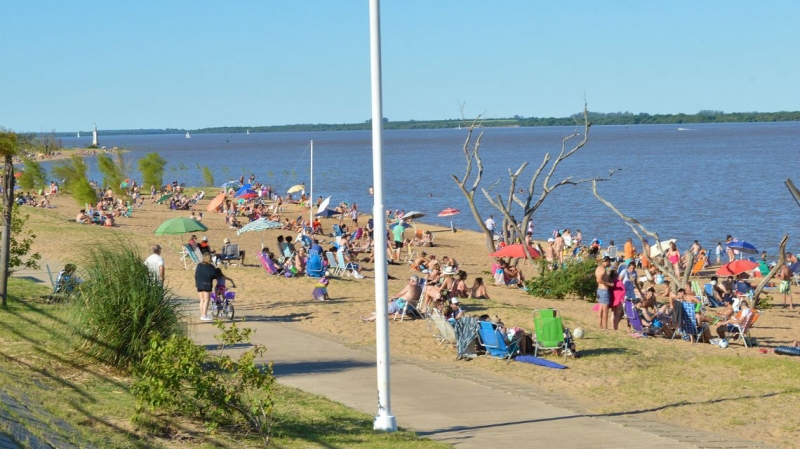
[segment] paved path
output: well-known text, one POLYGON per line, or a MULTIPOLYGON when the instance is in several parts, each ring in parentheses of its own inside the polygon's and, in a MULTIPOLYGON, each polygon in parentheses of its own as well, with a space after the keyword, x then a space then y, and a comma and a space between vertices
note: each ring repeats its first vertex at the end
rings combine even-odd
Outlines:
MULTIPOLYGON (((455 367, 394 358, 391 363, 392 410, 400 427, 416 431, 419 435, 455 445, 459 448, 522 447, 533 445, 566 445, 572 448, 640 448, 644 446, 663 448, 714 447, 766 447, 755 443, 644 421, 631 416, 593 417, 575 411, 579 408, 567 399, 554 394, 541 392, 530 386, 511 384, 501 378, 467 367, 455 367)), ((256 330, 253 340, 268 345, 267 360, 274 362, 275 376, 284 384, 322 395, 356 409, 372 414, 377 412, 375 352, 350 348, 340 343, 301 332, 291 324, 258 319, 244 324, 256 330)), ((213 334, 219 331, 209 324, 197 322, 190 326, 195 340, 201 344, 214 344, 213 334)))

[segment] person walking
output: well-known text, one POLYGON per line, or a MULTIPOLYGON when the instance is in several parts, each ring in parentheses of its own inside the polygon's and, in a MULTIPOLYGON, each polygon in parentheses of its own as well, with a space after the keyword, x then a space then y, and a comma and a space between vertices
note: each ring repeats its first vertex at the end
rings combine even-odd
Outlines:
POLYGON ((203 253, 202 260, 197 266, 195 272, 195 280, 200 302, 200 321, 214 321, 207 314, 210 301, 210 296, 213 286, 214 281, 217 277, 216 269, 211 262, 211 253, 203 253))
MULTIPOLYGON (((788 300, 788 308, 793 309, 793 301, 791 289, 791 282, 793 274, 792 270, 788 264, 784 264, 781 268, 777 276, 780 281, 779 291, 783 296, 783 307, 787 307, 787 298, 788 300)), ((797 261, 796 257, 790 252, 786 252, 787 260, 790 264, 797 261)))
POLYGON ((495 234, 494 233, 496 227, 496 223, 494 220, 492 215, 491 215, 486 219, 484 223, 486 227, 491 234, 495 234))
POLYGON ((163 284, 165 277, 165 266, 163 257, 161 255, 162 248, 157 244, 152 247, 153 253, 145 259, 144 263, 153 275, 163 284))

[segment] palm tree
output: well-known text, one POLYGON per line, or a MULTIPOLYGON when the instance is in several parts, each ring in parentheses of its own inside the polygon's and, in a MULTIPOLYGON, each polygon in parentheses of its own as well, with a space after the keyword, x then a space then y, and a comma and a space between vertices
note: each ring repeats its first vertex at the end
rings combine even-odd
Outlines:
POLYGON ((15 180, 14 175, 13 158, 17 153, 18 148, 17 143, 18 139, 16 133, 0 128, 0 155, 4 160, 4 169, 2 173, 2 186, 3 190, 2 195, 3 210, 2 217, 2 235, 0 238, 0 292, 1 304, 3 308, 7 308, 7 284, 9 272, 9 257, 14 186, 15 180))

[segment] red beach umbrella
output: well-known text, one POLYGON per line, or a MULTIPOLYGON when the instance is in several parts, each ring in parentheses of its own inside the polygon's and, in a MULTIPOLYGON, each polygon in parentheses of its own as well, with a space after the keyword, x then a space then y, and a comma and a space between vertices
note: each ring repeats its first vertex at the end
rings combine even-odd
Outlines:
POLYGON ((453 208, 446 208, 438 214, 438 217, 446 217, 456 215, 460 213, 461 211, 457 209, 453 208))
POLYGON ((21 172, 15 172, 14 175, 15 178, 19 178, 21 177, 23 173, 21 172))
POLYGON ((734 276, 744 272, 753 270, 759 266, 757 263, 746 260, 735 260, 724 265, 717 270, 715 274, 722 276, 734 276))
MULTIPOLYGON (((524 251, 523 245, 518 243, 519 244, 508 245, 495 252, 491 254, 490 253, 490 257, 501 257, 522 258, 526 257, 524 251)), ((529 252, 532 258, 536 259, 541 257, 541 254, 534 247, 528 246, 529 252)))

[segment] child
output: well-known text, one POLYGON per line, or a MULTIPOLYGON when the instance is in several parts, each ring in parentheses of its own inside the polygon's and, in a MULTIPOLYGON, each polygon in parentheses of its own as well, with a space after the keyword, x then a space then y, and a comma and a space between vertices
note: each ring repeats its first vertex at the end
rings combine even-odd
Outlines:
POLYGON ((314 300, 325 301, 330 300, 328 293, 327 287, 330 281, 325 277, 320 278, 318 285, 317 283, 312 293, 312 297, 314 300))
POLYGON ((236 288, 234 281, 230 278, 224 275, 221 269, 217 267, 215 270, 216 274, 216 280, 215 295, 219 298, 223 298, 226 290, 226 281, 230 281, 232 288, 236 288))

